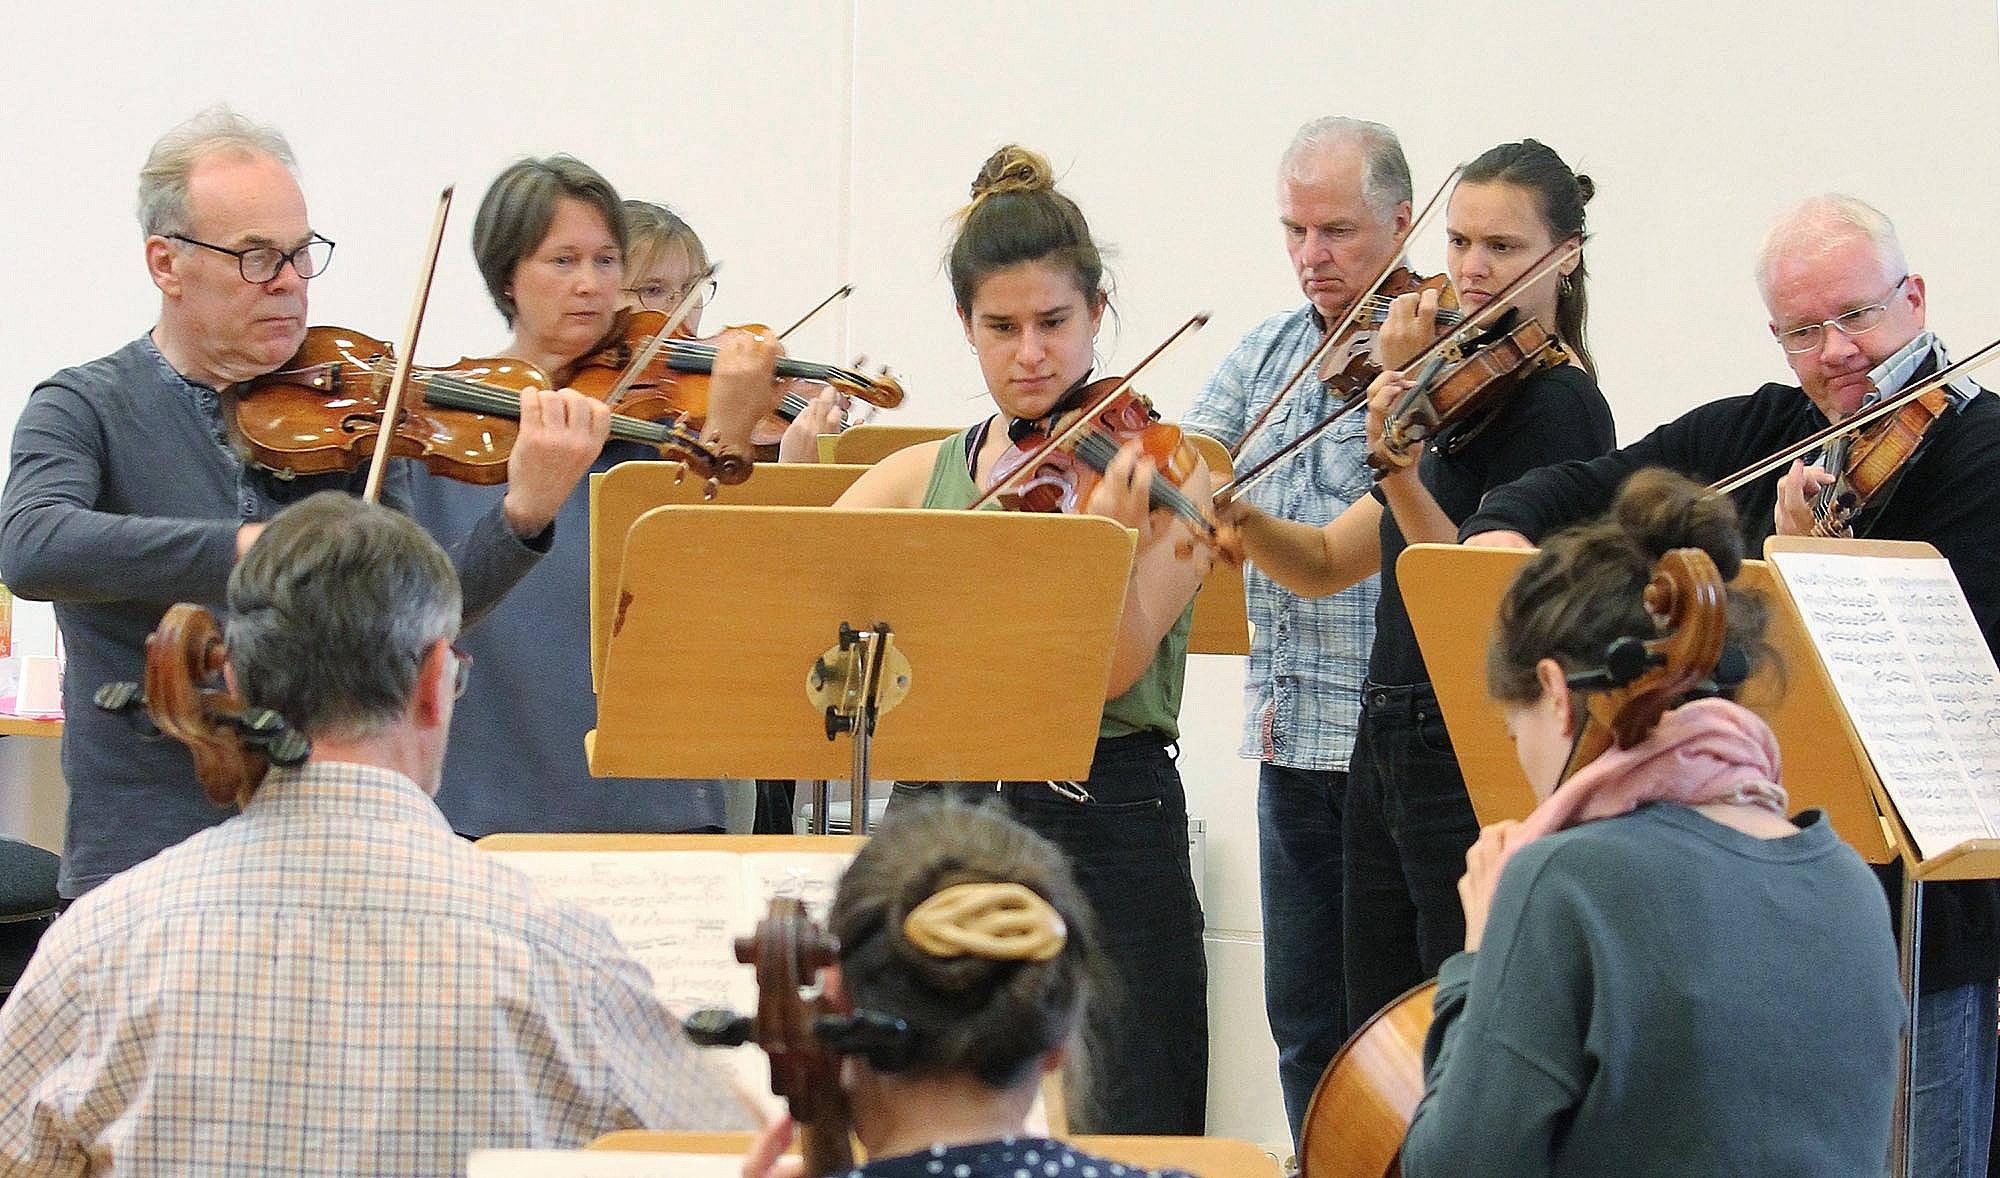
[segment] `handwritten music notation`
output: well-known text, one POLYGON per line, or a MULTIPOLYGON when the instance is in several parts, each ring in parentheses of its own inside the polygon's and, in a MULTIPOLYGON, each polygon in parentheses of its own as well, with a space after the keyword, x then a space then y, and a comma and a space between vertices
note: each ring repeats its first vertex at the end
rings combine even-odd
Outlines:
POLYGON ((1778 551, 1771 558, 1803 616, 1809 635, 1874 768, 1924 859, 1971 839, 2000 837, 2000 672, 1946 560, 1778 551))

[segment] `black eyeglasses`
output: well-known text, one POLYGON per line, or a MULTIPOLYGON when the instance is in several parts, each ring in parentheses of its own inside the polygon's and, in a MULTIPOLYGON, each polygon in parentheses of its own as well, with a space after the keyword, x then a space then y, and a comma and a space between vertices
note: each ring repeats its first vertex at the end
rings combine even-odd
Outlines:
POLYGON ((274 281, 286 264, 290 263, 301 279, 309 280, 325 272, 336 243, 317 234, 295 249, 288 251, 269 246, 235 249, 219 246, 178 233, 169 233, 162 236, 230 256, 237 260, 241 276, 247 282, 260 285, 274 281))

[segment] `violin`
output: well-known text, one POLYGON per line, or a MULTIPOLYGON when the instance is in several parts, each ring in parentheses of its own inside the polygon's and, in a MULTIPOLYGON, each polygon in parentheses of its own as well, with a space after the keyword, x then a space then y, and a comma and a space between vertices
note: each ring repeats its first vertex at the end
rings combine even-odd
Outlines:
MULTIPOLYGON (((621 311, 605 344, 579 360, 573 386, 582 393, 609 401, 618 412, 643 420, 684 419, 698 428, 708 416, 709 389, 718 342, 727 334, 743 332, 758 337, 769 336, 771 328, 758 324, 731 327, 716 335, 700 339, 670 337, 620 394, 612 396, 634 360, 669 322, 661 311, 621 311)), ((790 382, 824 385, 882 408, 897 408, 905 393, 893 377, 782 357, 777 363, 775 376, 790 382)), ((774 452, 787 426, 807 408, 816 392, 788 386, 777 409, 753 429, 752 443, 774 452)))
MULTIPOLYGON (((338 327, 312 327, 298 353, 278 370, 231 387, 232 431, 256 463, 285 475, 308 475, 351 470, 369 459, 376 447, 387 386, 394 368, 393 350, 383 342, 338 327)), ((515 359, 463 359, 449 367, 412 369, 411 384, 420 392, 421 408, 407 408, 396 421, 390 456, 416 459, 436 474, 479 485, 503 483, 518 428, 521 388, 551 389, 553 383, 535 367, 515 359)), ((684 421, 646 421, 626 415, 613 415, 611 436, 657 446, 666 457, 685 462, 700 477, 734 485, 749 477, 750 459, 711 448, 684 421)))
POLYGON ((1942 385, 1928 390, 1852 438, 1833 482, 1819 490, 1812 503, 1814 523, 1810 534, 1818 537, 1852 538, 1852 519, 1895 482, 1916 453, 1928 431, 1951 404, 1942 385))
MULTIPOLYGON (((1014 422, 1014 445, 996 460, 987 489, 969 506, 974 510, 996 500, 1008 509, 1050 512, 1080 512, 1113 459, 1128 442, 1138 441, 1160 474, 1150 483, 1149 508, 1171 511, 1233 562, 1242 558, 1233 536, 1220 535, 1210 513, 1180 489, 1203 466, 1179 427, 1163 423, 1149 400, 1130 391, 1138 374, 1183 337, 1207 324, 1208 314, 1195 314, 1125 375, 1080 384, 1064 393, 1043 423, 1014 422)), ((1184 557, 1192 547, 1183 543, 1178 553, 1184 557)))
POLYGON ((1387 274, 1375 294, 1364 300, 1359 314, 1350 318, 1348 326, 1325 352, 1316 372, 1330 394, 1344 400, 1366 390, 1382 370, 1374 352, 1379 327, 1386 322, 1396 297, 1435 289, 1441 296, 1435 324, 1441 332, 1462 320, 1446 273, 1421 278, 1405 265, 1398 265, 1387 274))
POLYGON ((272 764, 291 766, 304 762, 311 752, 310 742, 270 709, 248 707, 224 685, 222 669, 226 653, 213 615, 202 606, 182 602, 171 607, 145 643, 147 656, 144 685, 120 681, 101 686, 93 696, 97 707, 110 713, 140 716, 159 734, 170 736, 188 746, 206 794, 218 805, 244 805, 272 764))
POLYGON ((1463 447, 1489 423, 1506 393, 1533 375, 1569 362, 1571 354, 1534 319, 1519 320, 1518 308, 1508 307, 1492 327, 1467 340, 1450 340, 1434 352, 1418 379, 1389 412, 1379 438, 1370 447, 1366 460, 1378 479, 1410 466, 1425 444, 1459 423, 1480 419, 1477 424, 1452 436, 1451 451, 1463 447))
MULTIPOLYGON (((1180 490, 1200 465, 1200 458, 1179 427, 1165 422, 1149 400, 1125 387, 1123 378, 1108 377, 1082 386, 1065 397, 1065 401, 1090 407, 1082 413, 1090 421, 1067 446, 1050 443, 1055 430, 1026 432, 995 461, 991 476, 996 498, 1007 510, 1080 513, 1107 467, 1126 443, 1137 440, 1158 471, 1149 495, 1151 509, 1172 511, 1206 537, 1214 534, 1214 524, 1196 503, 1180 490)), ((1075 409, 1057 419, 1068 424, 1075 409)))
MULTIPOLYGON (((1710 555, 1699 548, 1669 550, 1656 564, 1643 591, 1644 604, 1662 633, 1650 640, 1622 639, 1607 652, 1605 669, 1570 676, 1571 688, 1590 692, 1584 729, 1561 776, 1564 780, 1613 746, 1629 748, 1646 738, 1667 711, 1706 688, 1722 658, 1727 632, 1726 588, 1710 555)), ((1299 1155, 1311 1178, 1385 1178, 1400 1174, 1400 1148, 1424 1091, 1423 1051, 1432 1020, 1436 981, 1431 979, 1400 996, 1362 1026, 1336 1054, 1316 1088, 1303 1125, 1299 1155)))

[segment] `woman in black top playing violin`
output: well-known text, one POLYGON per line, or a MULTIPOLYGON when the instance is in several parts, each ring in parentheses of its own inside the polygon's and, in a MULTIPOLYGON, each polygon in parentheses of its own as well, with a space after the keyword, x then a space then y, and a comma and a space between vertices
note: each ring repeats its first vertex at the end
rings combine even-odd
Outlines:
MULTIPOLYGON (((1455 886, 1479 830, 1395 576, 1396 559, 1408 543, 1456 541, 1456 522, 1470 515, 1485 492, 1543 464, 1602 453, 1614 443, 1613 421, 1583 348, 1585 309, 1583 257, 1577 252, 1518 290, 1512 300, 1517 321, 1532 320, 1553 334, 1574 359, 1515 382, 1496 407, 1442 432, 1414 463, 1389 470, 1376 489, 1323 528, 1270 518, 1239 501, 1228 512, 1241 521, 1245 553, 1277 582, 1302 595, 1329 595, 1380 570, 1381 590, 1362 719, 1351 764, 1343 823, 1344 963, 1350 1024, 1357 1026, 1407 988, 1431 975, 1462 943, 1465 928, 1455 886)), ((1474 316, 1509 284, 1529 273, 1559 245, 1580 245, 1584 236, 1583 207, 1595 190, 1588 177, 1575 176, 1551 148, 1529 140, 1495 147, 1467 166, 1451 196, 1446 216, 1447 268, 1467 315, 1474 316)), ((1385 374, 1370 388, 1368 430, 1374 443, 1391 406, 1412 383, 1399 370, 1435 337, 1436 294, 1400 297, 1381 333, 1385 374)))

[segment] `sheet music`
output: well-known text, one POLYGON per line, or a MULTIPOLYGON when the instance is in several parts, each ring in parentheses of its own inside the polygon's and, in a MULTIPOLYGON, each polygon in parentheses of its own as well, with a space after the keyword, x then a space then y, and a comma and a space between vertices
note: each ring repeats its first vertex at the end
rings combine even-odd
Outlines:
MULTIPOLYGON (((702 1009, 724 1008, 748 1015, 757 1009, 757 989, 753 970, 735 960, 734 939, 751 935, 773 897, 800 898, 815 921, 823 925, 837 882, 852 856, 843 852, 621 851, 590 852, 514 851, 492 854, 532 877, 546 893, 604 916, 622 945, 652 976, 661 1001, 680 1019, 702 1009)), ((759 1048, 747 1046, 715 1050, 712 1058, 734 1078, 737 1089, 771 1116, 781 1107, 770 1091, 768 1062, 759 1048)))
POLYGON ((844 853, 775 852, 617 851, 599 852, 523 851, 495 853, 500 859, 532 876, 548 894, 604 916, 621 943, 652 974, 659 997, 681 1018, 703 1008, 728 1007, 747 1012, 756 1006, 756 988, 752 971, 735 960, 734 938, 749 935, 775 895, 801 899, 815 920, 823 922, 836 882, 852 856, 844 853))
POLYGON ((1970 839, 1994 837, 2000 830, 2000 672, 1947 561, 1779 551, 1772 554, 1844 706, 1922 859, 1970 839))
POLYGON ((741 1155, 520 1149, 516 1150, 476 1150, 469 1155, 467 1178, 739 1178, 742 1162, 741 1155))

